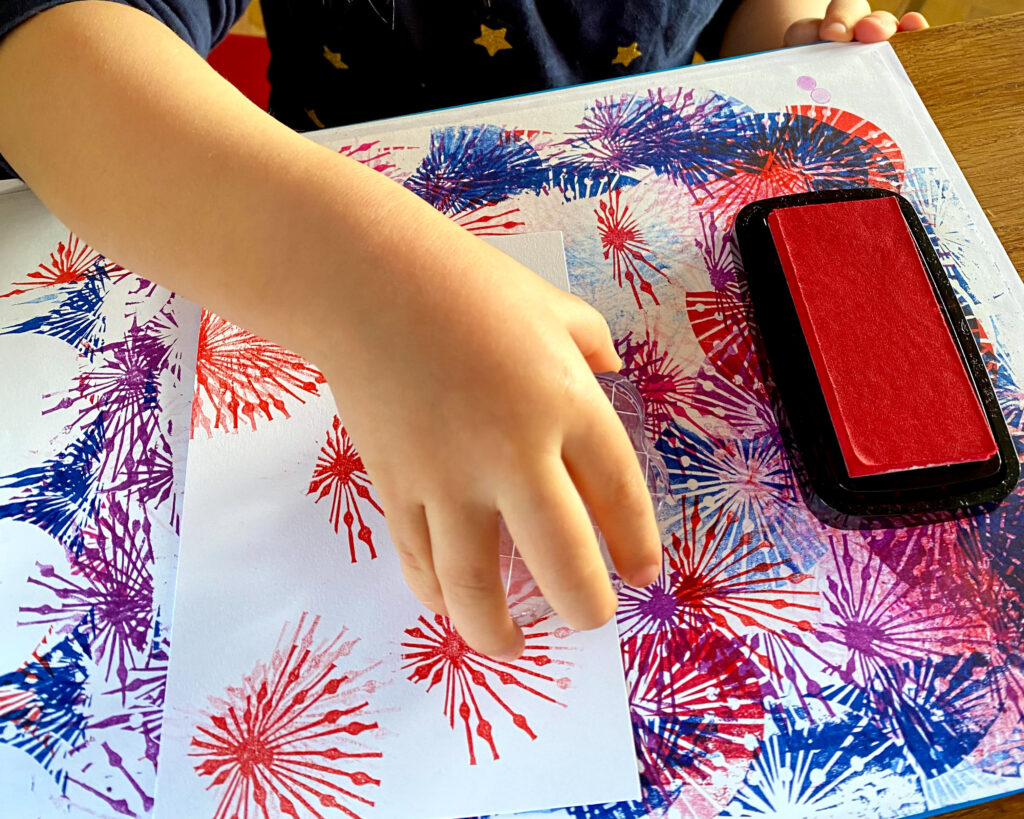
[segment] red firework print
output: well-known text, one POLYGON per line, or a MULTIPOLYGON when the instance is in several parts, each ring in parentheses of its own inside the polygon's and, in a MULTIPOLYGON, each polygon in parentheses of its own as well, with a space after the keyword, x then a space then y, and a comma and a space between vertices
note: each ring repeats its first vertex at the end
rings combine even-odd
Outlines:
POLYGON ((286 400, 295 400, 304 404, 304 396, 318 396, 326 378, 319 371, 299 356, 204 310, 200 327, 196 373, 196 387, 192 405, 191 436, 200 428, 210 437, 215 430, 238 431, 240 416, 255 431, 257 417, 273 420, 275 411, 285 417, 289 417, 286 400))
POLYGON ((496 686, 500 685, 507 691, 518 692, 561 707, 566 706, 544 690, 567 689, 571 684, 569 677, 542 673, 539 669, 555 666, 571 666, 571 662, 552 655, 569 647, 556 644, 574 632, 566 627, 551 629, 544 625, 546 618, 524 628, 525 649, 521 657, 514 661, 502 661, 477 653, 466 644, 446 618, 435 614, 431 620, 419 616, 420 625, 406 630, 408 641, 402 643, 404 668, 410 671, 408 679, 417 684, 426 682, 428 692, 440 684, 444 690, 444 714, 453 730, 458 718, 464 728, 470 765, 477 764, 474 734, 488 746, 494 760, 500 759, 493 731, 493 724, 483 713, 489 707, 504 713, 516 727, 532 739, 536 736, 525 715, 516 711, 496 686))
POLYGON ((604 258, 612 261, 614 278, 621 288, 625 279, 629 283, 638 307, 642 309, 641 293, 648 295, 655 305, 659 304, 651 283, 643 275, 650 270, 670 282, 669 277, 648 258, 651 252, 644 239, 637 220, 631 215, 629 206, 620 204, 621 191, 616 190, 605 200, 600 201, 596 214, 604 258))
POLYGON ((714 629, 680 630, 632 636, 622 642, 622 653, 637 753, 645 781, 660 792, 664 803, 672 804, 682 817, 716 817, 733 794, 725 779, 738 785, 765 729, 763 698, 765 693, 759 681, 760 673, 738 641, 728 639, 714 629))
MULTIPOLYGON (((891 136, 873 123, 853 113, 836 108, 808 105, 787 106, 786 112, 809 117, 832 126, 872 145, 891 162, 897 185, 902 185, 905 174, 905 162, 901 149, 891 136)), ((888 177, 874 181, 884 187, 893 188, 893 180, 888 177)))
POLYGON ((374 790, 381 782, 361 769, 367 761, 381 758, 381 753, 367 750, 361 738, 379 729, 378 723, 368 720, 366 694, 377 690, 378 682, 356 683, 371 668, 348 673, 339 669, 339 661, 350 653, 357 640, 343 641, 345 631, 313 647, 314 635, 321 618, 315 617, 306 629, 307 612, 289 636, 286 623, 269 664, 259 663, 239 688, 228 688, 225 700, 210 698, 215 710, 196 729, 189 756, 203 760, 194 765, 198 777, 213 777, 206 790, 216 790, 220 796, 214 819, 246 819, 250 817, 324 817, 321 808, 330 808, 352 819, 360 819, 363 807, 374 807, 374 790))
POLYGON ((686 310, 693 332, 702 348, 709 357, 713 356, 715 364, 737 384, 752 385, 760 381, 756 350, 749 326, 746 307, 737 284, 730 282, 723 291, 691 292, 686 294, 686 310))
POLYGON ((616 350, 623 362, 621 373, 634 384, 644 400, 646 419, 646 431, 652 440, 657 440, 675 418, 685 418, 696 427, 703 430, 687 410, 693 390, 693 381, 683 374, 683 369, 671 359, 667 352, 659 349, 659 341, 646 329, 644 339, 634 340, 632 330, 615 342, 616 350))
POLYGON ((394 177, 396 168, 394 152, 408 150, 411 146, 384 146, 378 141, 370 141, 360 144, 343 146, 338 149, 338 153, 354 160, 390 177, 394 177))
POLYGON ((355 543, 356 538, 368 547, 371 560, 377 557, 372 538, 372 531, 365 522, 360 502, 366 503, 382 516, 383 510, 372 497, 370 491, 372 485, 361 460, 338 416, 335 416, 325 445, 321 448, 307 494, 317 493, 316 503, 330 495, 331 499, 330 520, 337 534, 339 530, 339 521, 343 521, 347 530, 351 561, 357 562, 355 543), (346 511, 341 514, 342 505, 346 511))
POLYGON ((525 222, 517 220, 514 215, 519 213, 519 208, 508 208, 492 203, 488 203, 478 207, 472 208, 451 216, 452 220, 468 231, 478 236, 508 235, 525 226, 525 222))
POLYGON ((36 270, 27 274, 27 281, 13 283, 17 289, 0 295, 0 299, 21 294, 37 288, 82 281, 88 277, 97 273, 113 276, 121 274, 118 279, 128 274, 123 267, 111 261, 80 240, 70 232, 67 240, 58 244, 57 250, 50 253, 49 262, 40 263, 36 270))

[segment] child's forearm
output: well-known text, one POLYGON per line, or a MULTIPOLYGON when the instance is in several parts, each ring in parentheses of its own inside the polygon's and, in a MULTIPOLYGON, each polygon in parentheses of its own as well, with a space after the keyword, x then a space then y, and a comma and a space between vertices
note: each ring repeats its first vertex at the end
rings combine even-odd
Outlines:
POLYGON ((249 103, 165 26, 142 12, 118 4, 85 0, 53 8, 17 28, 0 46, 0 150, 50 209, 73 229, 123 265, 317 361, 324 327, 336 328, 327 343, 341 343, 344 326, 337 301, 322 298, 324 281, 345 294, 353 310, 362 310, 359 283, 339 281, 370 274, 371 259, 389 242, 394 255, 413 231, 427 244, 440 231, 449 242, 461 238, 444 230, 449 222, 413 196, 374 172, 304 139, 249 103))
POLYGON ((378 491, 406 579, 420 600, 439 613, 448 613, 466 641, 478 651, 516 657, 524 647, 522 634, 509 617, 497 554, 498 516, 503 518, 545 596, 574 628, 593 628, 611 618, 616 602, 587 510, 600 525, 619 574, 632 583, 650 583, 660 572, 660 541, 649 494, 628 436, 590 371, 613 369, 618 361, 607 325, 596 311, 526 270, 382 175, 298 136, 246 101, 159 21, 121 4, 83 0, 53 8, 22 24, 0 44, 0 150, 53 212, 98 249, 141 274, 312 360, 339 390, 340 411, 378 491))

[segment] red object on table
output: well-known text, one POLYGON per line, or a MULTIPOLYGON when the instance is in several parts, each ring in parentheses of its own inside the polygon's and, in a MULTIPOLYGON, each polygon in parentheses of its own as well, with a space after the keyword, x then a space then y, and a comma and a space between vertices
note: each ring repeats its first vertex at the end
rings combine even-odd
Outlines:
POLYGON ((261 108, 267 110, 270 88, 267 76, 270 54, 265 37, 239 34, 230 34, 212 50, 207 59, 208 63, 220 74, 237 88, 249 99, 261 108))
POLYGON ((779 209, 769 214, 768 221, 850 477, 863 477, 932 466, 983 462, 997 454, 997 444, 895 196, 779 209))

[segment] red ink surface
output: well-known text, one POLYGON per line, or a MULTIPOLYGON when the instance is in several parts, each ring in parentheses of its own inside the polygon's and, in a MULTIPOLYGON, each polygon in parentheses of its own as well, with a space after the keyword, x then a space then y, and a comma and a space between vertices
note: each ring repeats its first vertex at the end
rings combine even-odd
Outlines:
POLYGON ((377 557, 372 538, 372 531, 364 519, 361 503, 367 504, 382 516, 383 511, 370 494, 371 483, 360 458, 339 418, 335 416, 326 444, 321 449, 307 494, 318 493, 315 502, 331 496, 330 519, 335 531, 339 531, 339 522, 343 521, 347 530, 351 561, 357 562, 355 543, 356 538, 368 547, 371 560, 377 557), (345 511, 342 516, 341 510, 344 505, 345 511))
POLYGON ((446 618, 435 614, 430 621, 421 615, 418 626, 405 630, 408 640, 402 643, 404 668, 410 671, 408 679, 415 683, 427 682, 427 692, 440 685, 444 691, 444 713, 451 728, 455 728, 457 718, 464 731, 471 766, 477 764, 474 736, 484 742, 496 761, 499 757, 492 721, 484 713, 489 710, 497 712, 532 739, 537 738, 525 714, 518 712, 509 701, 511 694, 526 694, 545 702, 565 707, 553 695, 552 689, 564 690, 572 684, 567 676, 556 677, 551 666, 572 665, 569 661, 555 658, 554 653, 568 648, 556 643, 573 633, 567 628, 549 629, 542 620, 524 628, 526 647, 521 657, 514 661, 503 661, 477 653, 464 642, 446 618))
POLYGON ((221 794, 214 818, 288 816, 295 818, 324 817, 323 807, 355 819, 374 806, 373 791, 381 781, 361 769, 382 754, 367 749, 363 741, 380 727, 368 717, 365 693, 373 693, 378 683, 355 683, 368 670, 344 671, 341 662, 357 641, 343 641, 344 632, 313 647, 319 616, 306 627, 308 614, 304 614, 291 634, 286 623, 269 665, 260 663, 238 688, 228 689, 226 699, 210 699, 215 708, 196 729, 189 755, 203 760, 194 766, 199 777, 212 777, 207 790, 217 789, 221 794))
POLYGON ((849 473, 856 478, 930 466, 986 461, 998 452, 991 429, 947 325, 896 198, 882 198, 773 210, 768 220, 849 473))

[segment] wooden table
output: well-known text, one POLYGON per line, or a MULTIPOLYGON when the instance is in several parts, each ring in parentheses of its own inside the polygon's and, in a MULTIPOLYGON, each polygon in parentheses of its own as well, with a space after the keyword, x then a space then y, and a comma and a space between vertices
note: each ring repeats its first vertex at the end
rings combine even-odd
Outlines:
MULTIPOLYGON (((1024 39, 1024 13, 931 29, 927 31, 898 35, 891 40, 894 48, 1020 274, 1024 277, 1024 71, 1019 50, 1024 39)), ((1024 817, 1024 801, 1017 801, 1013 817, 1024 817)), ((963 816, 1003 816, 978 812, 963 816)))
MULTIPOLYGON (((1024 13, 937 28, 918 33, 898 35, 891 42, 1019 273, 1024 279, 1024 68, 1021 63, 1020 45, 1024 38, 1024 13)), ((1019 819, 1024 816, 1024 793, 943 815, 951 819, 1019 819)))

